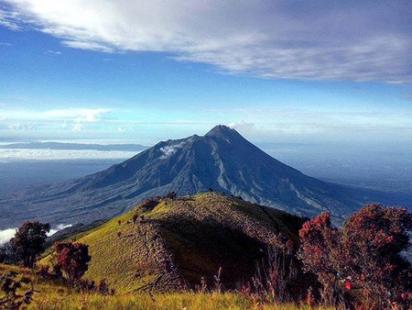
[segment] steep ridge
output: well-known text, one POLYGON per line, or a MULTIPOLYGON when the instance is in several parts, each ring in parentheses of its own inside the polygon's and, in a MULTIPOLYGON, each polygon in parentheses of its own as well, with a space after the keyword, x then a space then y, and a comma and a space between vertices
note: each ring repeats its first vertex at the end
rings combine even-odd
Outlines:
MULTIPOLYGON (((297 243, 298 237, 297 232, 303 223, 303 219, 272 208, 255 205, 236 198, 215 193, 205 193, 173 199, 162 199, 158 202, 143 204, 108 222, 76 237, 78 241, 88 244, 92 259, 85 277, 97 281, 105 278, 118 292, 135 292, 145 290, 167 291, 187 287, 192 288, 200 284, 202 276, 209 285, 213 282, 213 277, 222 267, 221 280, 226 288, 234 288, 254 274, 256 264, 267 252, 268 247, 284 249, 285 241, 290 239, 297 243)), ((42 263, 48 262, 50 258, 45 258, 42 263)))
POLYGON ((225 126, 216 126, 204 136, 195 135, 184 139, 161 142, 126 161, 101 172, 68 182, 35 189, 0 200, 0 208, 4 215, 0 220, 0 228, 9 227, 27 219, 38 219, 52 223, 76 224, 80 222, 89 223, 99 219, 106 219, 122 213, 138 202, 149 197, 160 195, 173 191, 180 195, 186 195, 213 190, 241 197, 248 201, 285 210, 299 215, 312 216, 326 209, 339 221, 366 202, 377 202, 407 206, 412 201, 409 197, 346 187, 324 182, 305 175, 273 158, 249 142, 234 130, 225 126))

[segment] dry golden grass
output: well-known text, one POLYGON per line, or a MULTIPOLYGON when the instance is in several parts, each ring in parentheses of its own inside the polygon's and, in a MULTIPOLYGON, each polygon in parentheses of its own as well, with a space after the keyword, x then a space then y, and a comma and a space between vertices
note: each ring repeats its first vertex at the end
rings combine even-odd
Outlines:
POLYGON ((65 295, 51 294, 37 297, 31 308, 33 309, 52 310, 69 310, 74 309, 101 310, 105 309, 112 310, 181 310, 217 310, 221 309, 240 310, 253 309, 260 310, 287 310, 312 309, 308 307, 305 307, 289 304, 258 305, 238 294, 232 293, 211 293, 207 294, 201 293, 170 293, 166 294, 156 294, 151 297, 147 294, 112 296, 88 295, 81 295, 77 294, 65 295))
MULTIPOLYGON (((132 310, 215 310, 223 309, 238 310, 248 309, 255 310, 285 310, 312 309, 307 307, 290 304, 270 304, 258 305, 253 301, 238 293, 203 293, 187 292, 165 293, 156 293, 152 295, 147 293, 129 294, 116 294, 112 296, 105 296, 97 294, 80 293, 66 287, 58 283, 42 280, 34 276, 35 293, 33 297, 33 301, 28 307, 28 309, 45 310, 132 310)), ((0 264, 0 274, 10 271, 14 271, 23 274, 28 277, 32 275, 30 270, 12 266, 0 264)))

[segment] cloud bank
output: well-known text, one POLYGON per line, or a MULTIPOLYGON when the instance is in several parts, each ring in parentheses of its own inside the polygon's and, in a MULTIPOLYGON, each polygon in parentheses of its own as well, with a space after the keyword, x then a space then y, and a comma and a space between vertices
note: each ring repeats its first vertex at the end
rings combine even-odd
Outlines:
POLYGON ((100 108, 80 108, 58 109, 52 109, 40 111, 36 110, 20 109, 2 109, 0 106, 0 120, 4 126, 11 130, 18 131, 32 131, 42 124, 51 123, 58 123, 62 129, 69 129, 73 132, 81 132, 87 124, 95 123, 101 120, 105 115, 111 111, 110 109, 100 108))
POLYGON ((6 243, 12 238, 13 238, 16 232, 16 228, 8 228, 10 229, 0 230, 0 246, 6 243))
POLYGON ((105 52, 164 52, 178 60, 211 64, 228 73, 247 73, 266 78, 312 80, 383 81, 393 83, 407 83, 412 81, 411 57, 412 39, 410 21, 412 6, 408 0, 392 1, 333 1, 325 0, 303 1, 260 1, 230 0, 188 1, 90 0, 86 1, 76 0, 5 0, 6 5, 0 10, 0 25, 13 29, 32 27, 61 39, 62 43, 67 47, 105 52))
MULTIPOLYGON (((17 230, 17 228, 7 228, 9 229, 0 230, 0 246, 10 241, 11 238, 13 238, 17 230)), ((72 226, 72 224, 59 224, 52 228, 50 230, 48 234, 47 232, 47 236, 51 236, 59 231, 72 226)))
POLYGON ((78 160, 87 159, 91 160, 104 159, 115 159, 124 160, 130 158, 139 152, 119 151, 107 151, 85 150, 64 150, 42 149, 0 149, 0 163, 12 162, 26 160, 33 161, 56 160, 78 160))

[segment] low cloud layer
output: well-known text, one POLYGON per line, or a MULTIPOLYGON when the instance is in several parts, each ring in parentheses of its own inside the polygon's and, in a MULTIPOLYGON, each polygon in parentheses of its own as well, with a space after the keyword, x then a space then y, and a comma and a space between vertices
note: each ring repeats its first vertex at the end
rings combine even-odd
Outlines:
POLYGON ((119 151, 107 151, 85 150, 63 150, 41 149, 0 149, 0 163, 5 162, 11 162, 25 160, 35 161, 54 160, 69 160, 92 159, 117 159, 121 160, 130 158, 139 152, 119 151))
POLYGON ((2 245, 8 242, 14 236, 16 232, 16 228, 8 228, 10 229, 0 230, 0 245, 2 245))
POLYGON ((51 236, 53 235, 59 231, 72 226, 72 224, 59 224, 55 227, 50 229, 49 233, 46 235, 51 236))
POLYGON ((340 80, 363 81, 375 80, 396 83, 407 83, 412 81, 411 57, 412 40, 410 22, 412 7, 410 1, 327 1, 323 0, 307 1, 222 1, 218 0, 202 1, 154 0, 150 1, 108 0, 57 0, 6 0, 0 12, 0 25, 13 29, 35 28, 61 39, 62 44, 71 48, 92 50, 104 52, 138 52, 142 51, 165 52, 178 60, 211 64, 229 73, 247 73, 267 78, 313 80, 340 80))
MULTIPOLYGON (((17 228, 7 228, 9 229, 0 230, 0 246, 10 241, 11 238, 13 238, 17 230, 17 228)), ((58 224, 58 225, 50 229, 49 234, 48 232, 47 236, 51 236, 59 231, 72 226, 71 224, 58 224)))

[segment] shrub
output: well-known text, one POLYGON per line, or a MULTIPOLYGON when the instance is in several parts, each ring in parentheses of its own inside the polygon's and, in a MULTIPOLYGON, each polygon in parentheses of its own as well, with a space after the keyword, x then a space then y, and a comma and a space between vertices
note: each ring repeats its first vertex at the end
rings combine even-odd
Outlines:
POLYGON ((387 208, 377 205, 368 205, 351 216, 345 223, 341 230, 331 226, 329 213, 325 213, 305 223, 299 233, 301 238, 301 245, 299 255, 307 270, 316 274, 323 287, 324 301, 330 305, 362 303, 369 308, 384 308, 396 304, 406 308, 411 305, 409 298, 412 292, 412 268, 409 262, 400 255, 402 251, 407 250, 409 243, 408 231, 412 229, 412 214, 403 209, 395 208, 387 208))
POLYGON ((355 286, 361 287, 364 298, 378 301, 379 306, 385 306, 391 301, 395 301, 397 297, 405 293, 412 294, 412 270, 411 265, 405 258, 401 256, 401 252, 407 250, 409 245, 409 238, 408 231, 412 229, 412 214, 408 213, 406 209, 394 208, 387 208, 377 205, 369 205, 359 211, 350 217, 343 227, 342 236, 342 243, 345 250, 347 264, 346 273, 352 280, 355 286))
POLYGON ((10 272, 4 275, 0 275, 0 288, 3 296, 0 299, 0 309, 20 309, 21 306, 25 304, 27 305, 31 303, 34 290, 32 281, 28 278, 20 276, 19 279, 17 272, 10 272), (23 285, 32 285, 29 289, 25 290, 23 295, 18 293, 18 291, 23 289, 23 285))
POLYGON ((71 284, 72 284, 79 280, 88 269, 88 264, 91 258, 88 254, 88 246, 84 244, 75 242, 63 242, 55 244, 55 248, 57 261, 57 264, 61 269, 64 273, 71 284))
POLYGON ((329 213, 323 213, 304 224, 300 230, 299 234, 301 241, 301 246, 298 255, 304 263, 305 270, 315 273, 323 287, 322 294, 322 298, 325 303, 329 305, 335 305, 339 296, 340 292, 337 285, 338 277, 338 271, 337 260, 344 258, 340 252, 340 233, 336 228, 332 227, 329 213))
POLYGON ((19 258, 23 261, 23 265, 26 267, 32 268, 35 262, 37 256, 42 253, 45 249, 45 244, 47 237, 47 233, 50 229, 50 224, 43 224, 39 222, 35 221, 36 222, 25 222, 18 230, 15 235, 11 240, 10 243, 13 250, 19 258))
POLYGON ((173 200, 177 197, 177 194, 173 191, 171 192, 169 192, 165 197, 170 199, 173 200))
POLYGON ((37 270, 36 274, 43 279, 47 279, 51 278, 51 275, 49 271, 49 266, 45 265, 40 265, 42 266, 37 266, 38 268, 38 272, 37 270))

